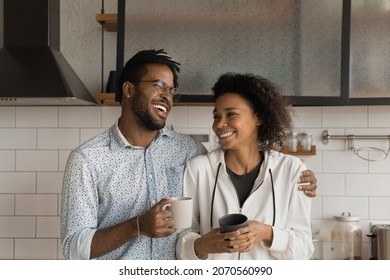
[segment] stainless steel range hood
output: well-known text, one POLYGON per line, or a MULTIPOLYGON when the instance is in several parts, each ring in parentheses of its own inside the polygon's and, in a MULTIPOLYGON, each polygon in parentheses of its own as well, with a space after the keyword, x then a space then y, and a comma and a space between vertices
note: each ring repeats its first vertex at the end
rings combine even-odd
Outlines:
POLYGON ((4 0, 4 46, 0 51, 0 105, 97 105, 96 101, 71 67, 59 50, 59 12, 60 8, 58 0, 4 0))

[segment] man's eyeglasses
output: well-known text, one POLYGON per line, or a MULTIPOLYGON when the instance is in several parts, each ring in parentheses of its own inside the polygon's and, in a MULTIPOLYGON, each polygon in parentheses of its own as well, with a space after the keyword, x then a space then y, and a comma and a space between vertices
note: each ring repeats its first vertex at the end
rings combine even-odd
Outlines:
POLYGON ((132 83, 147 82, 151 82, 159 94, 163 94, 164 92, 168 92, 172 98, 174 102, 177 102, 180 98, 181 94, 180 93, 176 93, 176 88, 174 87, 168 87, 168 86, 165 81, 161 80, 139 80, 132 83))

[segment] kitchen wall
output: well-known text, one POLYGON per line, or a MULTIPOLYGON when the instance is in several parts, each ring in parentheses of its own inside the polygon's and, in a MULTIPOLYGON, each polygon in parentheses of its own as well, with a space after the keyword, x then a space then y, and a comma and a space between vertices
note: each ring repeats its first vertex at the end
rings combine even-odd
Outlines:
MULTIPOLYGON (((111 126, 120 114, 120 107, 102 106, 104 107, 0 107, 0 259, 63 259, 60 248, 59 215, 61 186, 65 162, 70 151, 81 143, 111 126)), ((313 227, 321 229, 324 234, 334 215, 339 215, 345 211, 360 217, 364 235, 369 232, 369 220, 390 220, 390 159, 369 162, 360 158, 346 149, 346 144, 344 140, 331 139, 328 145, 322 143, 321 138, 323 130, 328 129, 330 134, 366 134, 371 135, 390 134, 390 106, 361 106, 357 107, 298 107, 294 118, 295 128, 298 132, 313 132, 313 143, 317 149, 317 155, 302 157, 310 168, 315 171, 318 179, 318 196, 313 199, 312 212, 313 227)), ((168 126, 172 125, 175 130, 185 133, 210 135, 210 142, 203 143, 209 148, 215 147, 214 137, 210 129, 212 120, 212 107, 193 106, 189 107, 175 107, 168 120, 168 126)), ((355 140, 355 147, 372 146, 388 149, 387 140, 377 140, 363 141, 355 140)), ((370 246, 368 238, 363 237, 363 258, 368 259, 370 255, 370 246)), ((362 155, 376 158, 379 154, 363 152, 362 155)))

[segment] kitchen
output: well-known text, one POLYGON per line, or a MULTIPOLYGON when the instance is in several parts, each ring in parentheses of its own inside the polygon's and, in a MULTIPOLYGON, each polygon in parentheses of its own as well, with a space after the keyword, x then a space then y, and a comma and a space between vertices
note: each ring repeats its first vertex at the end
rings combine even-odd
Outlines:
MULTIPOLYGON (((0 259, 63 259, 60 247, 59 220, 60 198, 62 179, 65 163, 70 151, 86 140, 110 127, 119 116, 120 110, 119 106, 18 106, 0 106, 0 259)), ((300 156, 315 173, 318 180, 318 192, 312 203, 312 224, 324 237, 328 235, 333 221, 332 217, 347 212, 359 217, 362 230, 362 259, 369 259, 371 255, 371 245, 369 236, 371 222, 390 221, 390 159, 386 158, 378 161, 367 161, 350 151, 345 140, 331 139, 327 145, 322 140, 324 130, 328 130, 331 135, 390 135, 390 105, 361 105, 357 106, 295 106, 294 128, 297 133, 311 133, 317 154, 300 156)), ((101 1, 89 0, 61 1, 60 44, 61 52, 91 93, 101 92, 102 30, 94 16, 102 10, 101 1)), ((212 116, 212 106, 196 105, 194 106, 176 106, 169 116, 168 125, 180 132, 191 134, 207 135, 209 140, 204 143, 210 150, 216 146, 211 128, 212 116)), ((116 33, 104 32, 104 81, 107 81, 109 71, 115 69, 116 33)), ((390 147, 387 140, 357 140, 353 142, 356 148, 371 146, 378 147, 386 151, 390 147)), ((117 1, 105 1, 105 13, 116 13, 117 1)), ((372 151, 363 151, 360 155, 373 159, 382 155, 372 151)), ((3 23, 0 19, 0 47, 3 47, 3 23)), ((3 15, 3 0, 0 0, 0 14, 3 15)))

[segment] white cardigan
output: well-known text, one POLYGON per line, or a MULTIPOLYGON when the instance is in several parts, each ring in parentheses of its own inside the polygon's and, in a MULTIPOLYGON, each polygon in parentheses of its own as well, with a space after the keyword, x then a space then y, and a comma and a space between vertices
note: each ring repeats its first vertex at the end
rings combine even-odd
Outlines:
MULTIPOLYGON (((271 169, 275 192, 275 224, 273 228, 273 244, 268 248, 263 244, 258 244, 249 252, 240 254, 240 259, 309 259, 314 251, 312 242, 310 222, 311 214, 311 200, 302 191, 298 191, 297 181, 302 170, 306 170, 306 166, 298 158, 275 151, 265 152, 265 158, 250 195, 244 203, 241 210, 235 189, 227 173, 224 158, 224 150, 220 148, 205 155, 198 156, 189 160, 185 169, 183 195, 194 198, 194 214, 192 228, 182 231, 179 235, 176 248, 176 258, 181 259, 198 259, 194 251, 194 241, 202 235, 219 226, 218 219, 228 213, 243 213, 251 220, 257 220, 272 226, 273 214, 273 203, 270 171, 271 169), (218 175, 213 209, 212 226, 210 226, 211 204, 213 189, 218 166, 221 162, 221 167, 218 175)), ((209 254, 208 259, 239 259, 239 254, 220 253, 222 254, 209 254)))

